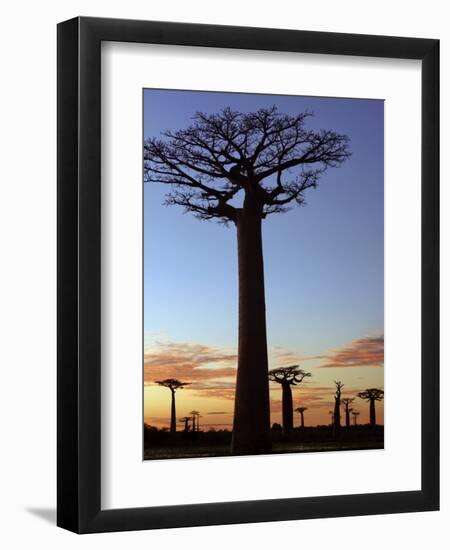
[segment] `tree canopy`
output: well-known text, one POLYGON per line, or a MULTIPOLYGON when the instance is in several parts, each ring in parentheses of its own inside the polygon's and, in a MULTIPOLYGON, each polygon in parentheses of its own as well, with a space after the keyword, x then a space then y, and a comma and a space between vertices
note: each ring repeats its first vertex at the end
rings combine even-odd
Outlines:
POLYGON ((281 367, 269 370, 269 380, 282 384, 297 385, 301 383, 305 377, 310 377, 311 373, 306 372, 297 365, 286 367, 281 367))
POLYGON ((178 389, 182 388, 185 386, 189 385, 189 383, 182 382, 176 379, 171 378, 159 381, 155 381, 155 383, 161 386, 169 388, 172 392, 174 392, 178 389))
POLYGON ((383 390, 376 388, 371 388, 360 392, 356 395, 360 398, 367 401, 381 401, 384 397, 384 390, 383 390))
POLYGON ((321 174, 329 167, 337 167, 350 156, 348 136, 329 130, 311 130, 306 127, 306 120, 313 115, 309 110, 295 115, 282 114, 275 106, 248 113, 235 111, 228 107, 216 114, 196 113, 190 126, 180 130, 164 132, 160 138, 150 137, 144 141, 144 181, 169 184, 171 189, 166 198, 166 205, 180 205, 201 219, 217 219, 223 222, 235 221, 240 209, 238 195, 240 191, 251 195, 259 208, 259 214, 263 219, 269 214, 286 211, 292 204, 304 204, 306 190, 317 186, 321 174))

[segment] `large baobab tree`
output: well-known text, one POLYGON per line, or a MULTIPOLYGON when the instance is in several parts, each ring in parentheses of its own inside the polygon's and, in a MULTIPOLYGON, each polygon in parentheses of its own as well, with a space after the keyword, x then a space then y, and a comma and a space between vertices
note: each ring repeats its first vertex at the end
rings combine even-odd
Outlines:
POLYGON ((340 419, 341 392, 344 384, 339 381, 335 381, 336 390, 334 399, 335 401, 334 407, 333 430, 335 438, 339 438, 341 424, 340 419))
POLYGON ((313 130, 306 127, 309 111, 293 115, 280 114, 275 106, 248 113, 239 112, 226 108, 216 114, 196 113, 191 126, 175 131, 166 131, 160 138, 152 137, 144 141, 144 178, 146 182, 167 184, 170 188, 165 204, 181 206, 202 220, 215 220, 236 225, 237 232, 239 287, 239 320, 238 361, 233 430, 232 451, 237 454, 270 451, 270 416, 264 280, 262 236, 262 221, 271 214, 286 212, 291 206, 305 204, 305 191, 316 187, 322 174, 329 168, 339 167, 350 155, 348 146, 349 138, 332 130, 313 130))
POLYGON ((176 413, 175 398, 175 394, 177 390, 189 385, 189 383, 182 382, 176 379, 169 378, 164 380, 159 381, 155 381, 155 383, 161 386, 169 388, 171 392, 171 415, 170 432, 175 434, 176 430, 176 413))
POLYGON ((346 427, 350 427, 350 412, 351 414, 352 410, 350 407, 351 403, 353 402, 355 398, 344 398, 343 397, 342 402, 344 405, 345 414, 346 422, 346 427))
POLYGON ((364 390, 358 393, 358 397, 369 402, 370 412, 370 426, 376 426, 376 421, 375 402, 383 400, 384 396, 384 390, 376 388, 372 388, 364 390))
POLYGON ((294 410, 299 413, 301 418, 301 428, 304 428, 304 411, 305 411, 309 408, 305 407, 299 407, 294 410))
POLYGON ((311 373, 304 372, 297 364, 293 366, 276 368, 269 371, 269 379, 281 385, 282 389, 282 413, 283 433, 289 433, 293 428, 293 403, 291 386, 299 385, 305 377, 310 377, 311 373))
POLYGON ((358 411, 352 410, 352 413, 351 413, 353 417, 354 421, 354 424, 356 427, 357 423, 357 418, 360 414, 360 412, 358 411))

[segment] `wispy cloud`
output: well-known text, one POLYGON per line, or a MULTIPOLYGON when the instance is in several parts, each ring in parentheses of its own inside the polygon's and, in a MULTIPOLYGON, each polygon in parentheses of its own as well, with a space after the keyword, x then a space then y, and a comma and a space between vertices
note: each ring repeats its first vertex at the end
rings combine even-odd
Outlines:
POLYGON ((279 346, 274 346, 271 351, 270 355, 277 367, 282 366, 292 365, 300 363, 303 359, 298 353, 285 349, 279 346))
POLYGON ((318 366, 318 368, 337 368, 360 367, 383 367, 384 363, 384 335, 371 336, 353 340, 351 343, 336 350, 328 356, 323 357, 324 364, 318 366))
MULTIPOLYGON (((169 340, 154 342, 145 346, 144 355, 144 381, 147 386, 155 386, 155 380, 167 378, 176 378, 189 384, 186 389, 191 397, 211 398, 234 402, 235 393, 237 355, 234 349, 220 348, 197 343, 175 342, 169 340)), ((280 366, 291 364, 300 364, 309 358, 322 362, 313 369, 360 367, 382 367, 384 360, 384 341, 383 334, 357 339, 327 354, 303 358, 296 352, 278 346, 271 349, 270 354, 273 364, 280 366)), ((327 385, 313 373, 313 377, 305 379, 301 386, 293 388, 293 395, 296 406, 303 405, 312 409, 326 407, 333 403, 334 389, 333 384, 327 385)), ((281 388, 279 384, 271 384, 272 408, 275 412, 280 408, 281 388)), ((358 390, 346 386, 346 391, 353 395, 358 390)), ((228 414, 221 411, 210 411, 211 415, 228 414)))
POLYGON ((144 347, 144 380, 147 385, 153 384, 155 380, 172 377, 191 383, 190 389, 211 389, 227 387, 230 383, 229 378, 234 378, 236 374, 236 353, 231 350, 217 348, 201 344, 173 342, 158 342, 144 347))

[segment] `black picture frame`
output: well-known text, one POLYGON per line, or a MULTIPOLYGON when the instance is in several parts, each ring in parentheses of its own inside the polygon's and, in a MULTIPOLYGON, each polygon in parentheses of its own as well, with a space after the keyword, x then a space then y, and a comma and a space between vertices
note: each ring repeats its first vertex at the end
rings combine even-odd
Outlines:
POLYGON ((78 17, 58 24, 58 368, 57 525, 77 533, 85 533, 179 527, 438 510, 439 506, 439 40, 304 31, 78 17), (101 69, 100 50, 102 41, 146 43, 374 57, 422 60, 422 233, 421 408, 421 490, 414 491, 214 503, 105 510, 101 510, 101 379, 100 356, 101 352, 100 191, 100 121, 101 103, 100 76, 101 69))

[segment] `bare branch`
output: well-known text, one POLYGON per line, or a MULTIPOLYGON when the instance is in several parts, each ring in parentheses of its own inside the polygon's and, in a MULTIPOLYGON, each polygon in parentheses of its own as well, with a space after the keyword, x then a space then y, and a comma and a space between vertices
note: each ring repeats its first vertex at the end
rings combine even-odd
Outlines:
POLYGON ((270 380, 281 384, 294 385, 298 385, 302 382, 305 377, 310 377, 312 373, 308 373, 301 369, 299 365, 295 365, 287 367, 281 367, 274 369, 270 370, 268 374, 270 380))
POLYGON ((144 142, 144 178, 146 182, 169 184, 172 188, 166 203, 180 205, 202 219, 218 219, 225 222, 236 220, 237 207, 232 201, 241 190, 245 197, 252 196, 257 203, 262 219, 269 214, 286 211, 291 203, 301 205, 305 202, 304 192, 316 187, 323 172, 331 167, 337 167, 350 156, 348 145, 349 138, 330 130, 315 131, 306 129, 305 122, 313 114, 307 111, 294 116, 282 114, 274 107, 249 113, 242 113, 226 108, 216 114, 196 113, 190 126, 184 129, 162 133, 161 139, 149 138, 144 142))
POLYGON ((177 389, 181 389, 184 387, 188 385, 190 385, 190 383, 185 383, 180 381, 176 379, 164 379, 166 380, 159 381, 155 381, 155 383, 161 386, 169 388, 174 394, 177 389))
POLYGON ((383 390, 376 388, 371 388, 360 392, 356 395, 360 398, 367 401, 379 401, 383 400, 384 396, 384 390, 383 390))

